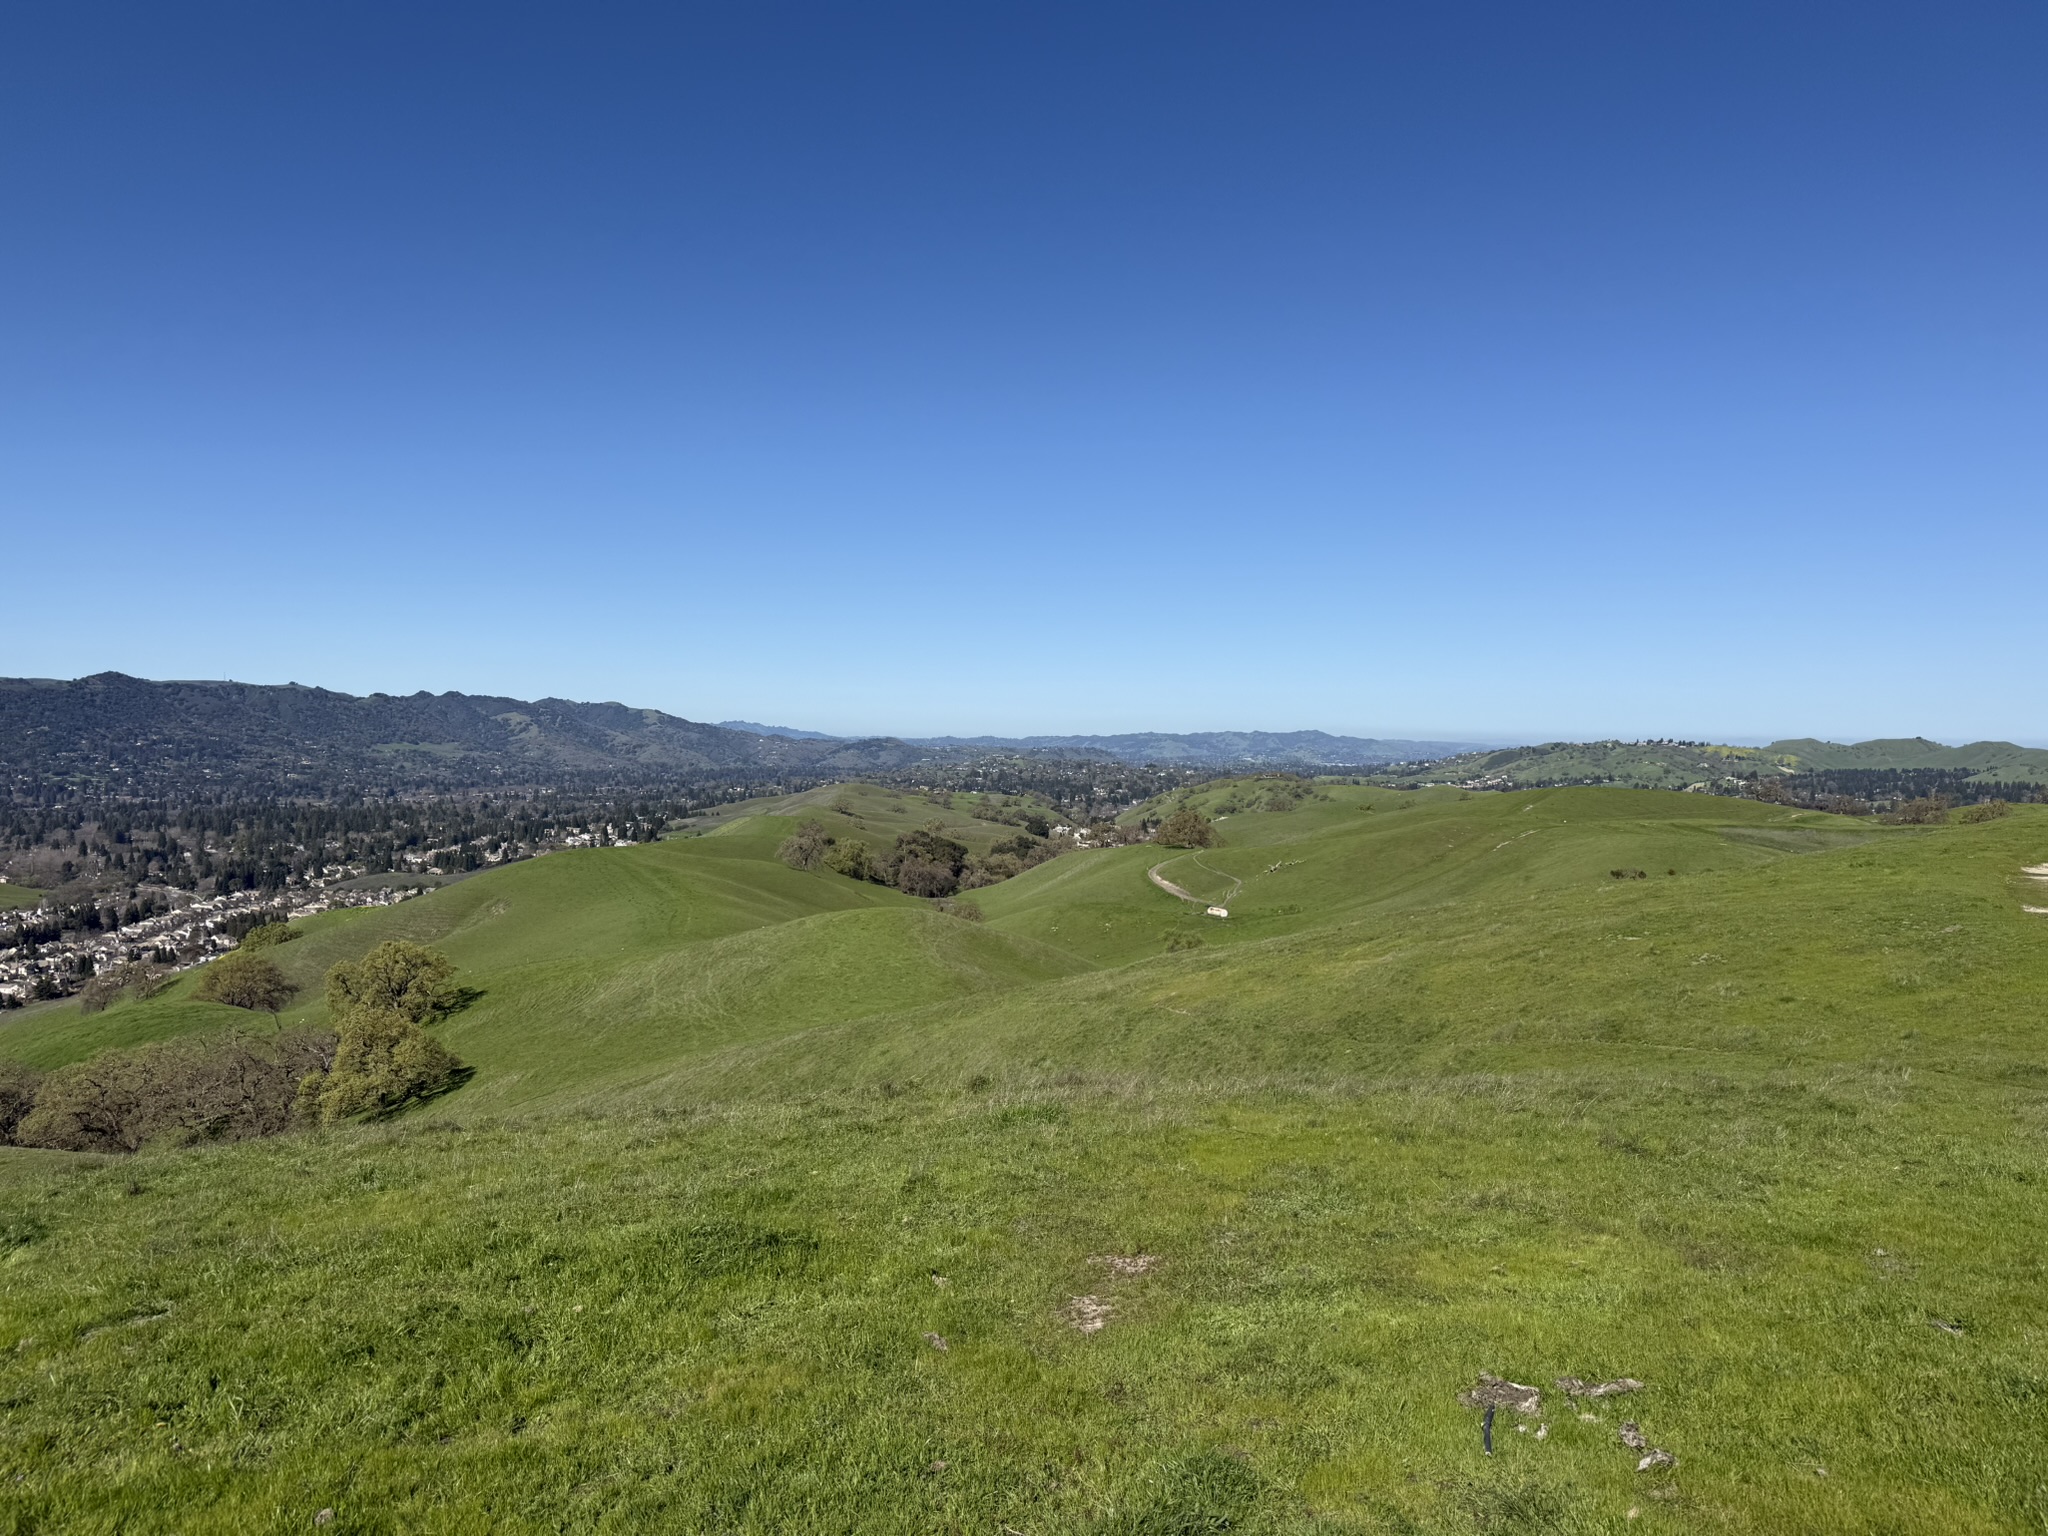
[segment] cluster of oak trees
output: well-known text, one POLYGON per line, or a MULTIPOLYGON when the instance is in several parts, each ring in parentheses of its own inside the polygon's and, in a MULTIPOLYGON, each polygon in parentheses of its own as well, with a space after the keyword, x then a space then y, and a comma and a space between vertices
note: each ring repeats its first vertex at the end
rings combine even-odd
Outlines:
POLYGON ((919 897, 940 898, 1002 881, 1058 854, 1061 844, 1023 830, 977 857, 963 844, 944 835, 940 822, 900 835, 887 849, 876 850, 864 839, 834 836, 822 822, 805 820, 779 848, 779 858, 791 867, 806 870, 828 869, 848 877, 891 886, 919 897))
MULTIPOLYGON (((1027 830, 993 845, 987 853, 974 856, 964 844, 946 836, 940 821, 896 837, 892 846, 878 853, 864 839, 835 836, 821 821, 807 820, 779 847, 778 856, 793 869, 823 870, 894 887, 914 896, 939 899, 1004 881, 1077 845, 1070 839, 1039 836, 1027 830)), ((1176 847, 1210 847, 1216 839, 1212 825, 1199 812, 1183 808, 1153 830, 1108 824, 1087 830, 1090 846, 1110 846, 1128 842, 1153 841, 1176 847)))
MULTIPOLYGON (((262 1034, 240 1029, 109 1050, 45 1074, 18 1062, 0 1062, 0 1142, 77 1151, 130 1152, 156 1141, 238 1140, 275 1134, 293 1126, 384 1113, 459 1085, 468 1070, 427 1028, 474 996, 452 985, 453 965, 436 949, 390 940, 352 964, 336 964, 325 978, 330 1026, 262 1034)), ((194 997, 275 1014, 295 991, 263 950, 281 941, 267 934, 209 966, 194 997)))

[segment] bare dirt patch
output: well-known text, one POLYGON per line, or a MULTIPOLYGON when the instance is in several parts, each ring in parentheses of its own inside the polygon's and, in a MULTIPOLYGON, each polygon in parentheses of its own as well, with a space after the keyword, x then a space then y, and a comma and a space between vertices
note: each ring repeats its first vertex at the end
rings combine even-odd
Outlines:
POLYGON ((1084 1334, 1091 1334, 1101 1331, 1106 1325, 1114 1309, 1114 1303, 1106 1298, 1091 1295, 1070 1298, 1069 1304, 1062 1310, 1061 1316, 1069 1326, 1084 1334))
POLYGON ((1151 1272, 1162 1262, 1159 1256, 1141 1253, 1130 1255, 1099 1254, 1090 1256, 1088 1263, 1106 1268, 1113 1274, 1122 1277, 1142 1275, 1151 1272))

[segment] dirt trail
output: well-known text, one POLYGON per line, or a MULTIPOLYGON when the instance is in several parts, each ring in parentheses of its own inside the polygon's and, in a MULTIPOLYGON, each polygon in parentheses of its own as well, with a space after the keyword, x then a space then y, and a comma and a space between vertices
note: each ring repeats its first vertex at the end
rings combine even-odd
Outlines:
POLYGON ((1211 905, 1223 905, 1235 897, 1244 885, 1243 879, 1215 869, 1203 862, 1198 855, 1188 855, 1197 866, 1220 879, 1230 880, 1232 884, 1230 889, 1212 902, 1192 894, 1179 885, 1166 879, 1159 873, 1171 860, 1163 861, 1147 870, 1147 876, 1156 886, 1181 899, 1205 908, 1211 905))

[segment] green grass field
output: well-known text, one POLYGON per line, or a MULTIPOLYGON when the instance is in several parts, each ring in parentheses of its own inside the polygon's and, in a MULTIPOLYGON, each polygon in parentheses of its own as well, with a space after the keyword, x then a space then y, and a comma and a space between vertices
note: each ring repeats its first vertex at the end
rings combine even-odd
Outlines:
MULTIPOLYGON (((440 944, 481 998, 437 1028, 478 1073, 465 1089, 390 1123, 108 1160, 9 1150, 0 1169, 0 1530, 243 1531, 381 1531, 1308 1532, 2005 1532, 2048 1528, 2038 1417, 2047 1396, 2048 919, 2021 868, 2048 859, 2048 811, 1972 826, 1891 829, 1705 796, 1585 788, 1486 796, 1329 786, 1291 811, 1235 811, 1200 862, 1152 845, 1069 855, 980 893, 978 925, 878 887, 782 868, 772 850, 803 814, 881 842, 938 815, 985 845, 1011 830, 854 785, 717 818, 704 836, 536 859, 391 908, 324 915, 274 955, 306 988, 285 1022, 318 1019, 324 968, 393 935, 440 944), (1458 1395, 1483 1369, 1545 1389, 1538 1418, 1502 1413, 1491 1458, 1458 1395), (1162 859, 1178 884, 1233 889, 1228 920, 1209 919, 1145 879, 1162 859), (1551 1385, 1562 1375, 1643 1380, 1639 1394, 1574 1405, 1551 1385), (1623 1419, 1678 1461, 1638 1474, 1623 1419)), ((43 1063, 249 1017, 188 999, 190 984, 83 1019, 66 1006, 0 1022, 0 1054, 43 1063)), ((1249 798, 1227 783, 1188 797, 1209 807, 1249 798)))
POLYGON ((11 910, 35 906, 40 903, 45 893, 40 889, 9 883, 0 885, 0 911, 11 910))

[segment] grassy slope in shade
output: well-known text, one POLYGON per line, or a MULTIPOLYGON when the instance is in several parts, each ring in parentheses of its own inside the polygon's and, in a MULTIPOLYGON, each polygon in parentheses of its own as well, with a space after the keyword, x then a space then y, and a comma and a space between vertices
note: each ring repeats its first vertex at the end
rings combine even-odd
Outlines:
MULTIPOLYGON (((2035 1420, 2048 1392, 2043 1260, 2048 934, 2017 871, 2048 856, 2048 815, 2030 808, 1988 825, 1891 832, 1702 797, 1576 790, 1466 799, 1337 789, 1288 813, 1233 814, 1207 864, 1245 882, 1219 924, 1145 882, 1158 848, 1074 855, 983 893, 979 927, 878 889, 772 864, 786 819, 743 818, 700 840, 535 860, 394 909, 329 917, 278 956, 305 976, 398 931, 444 943, 485 998, 442 1028, 480 1071, 471 1089, 396 1123, 111 1162, 9 1154, 0 1285, 0 1529, 300 1530, 329 1507, 337 1530, 1113 1531, 2027 1531, 2048 1521, 2035 1420), (1455 1394, 1483 1368, 1546 1387, 1543 1439, 1504 1413, 1491 1460, 1455 1394), (1639 1376, 1648 1390, 1577 1413, 1549 1384, 1561 1374, 1639 1376), (1637 1474, 1614 1429, 1626 1417, 1680 1458, 1675 1472, 1637 1474), (1108 1326, 1085 1336, 1064 1321, 1076 1296, 1110 1304, 1108 1326), (1118 1274, 1101 1255, 1157 1255, 1145 1274, 1118 1274)), ((173 999, 0 1026, 0 1050, 65 1054, 65 1031, 173 1031, 218 1011, 173 999)))

